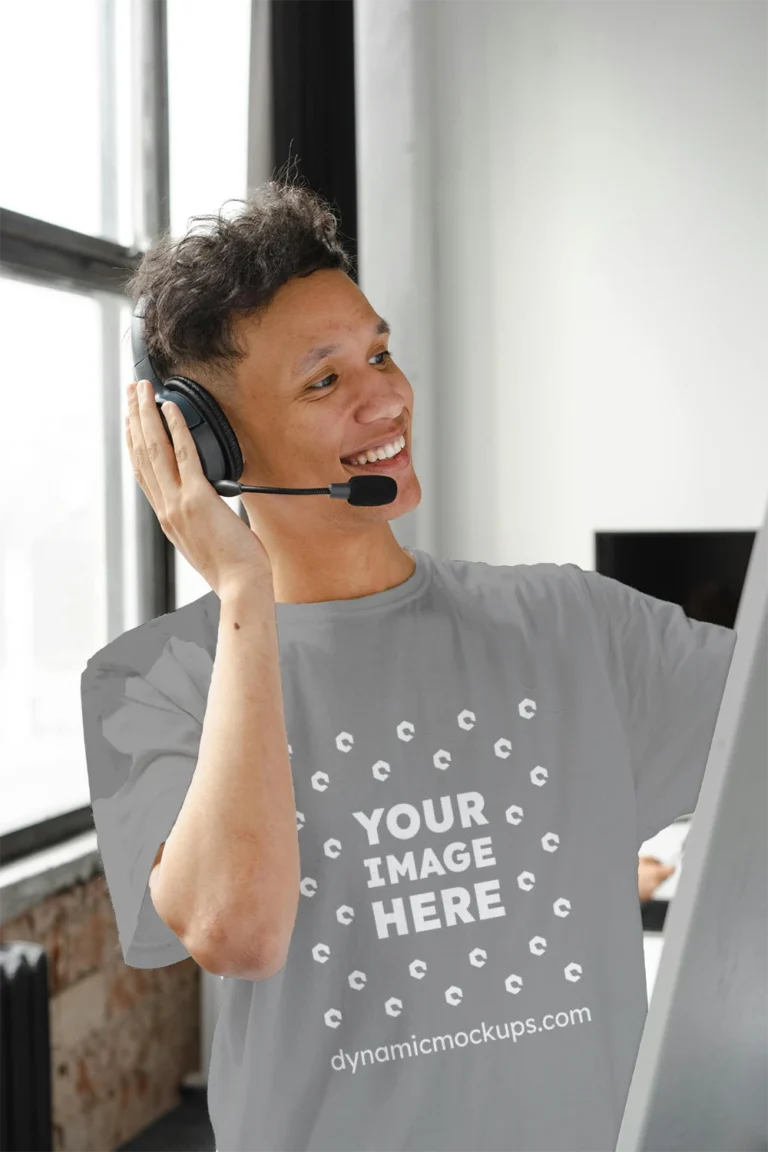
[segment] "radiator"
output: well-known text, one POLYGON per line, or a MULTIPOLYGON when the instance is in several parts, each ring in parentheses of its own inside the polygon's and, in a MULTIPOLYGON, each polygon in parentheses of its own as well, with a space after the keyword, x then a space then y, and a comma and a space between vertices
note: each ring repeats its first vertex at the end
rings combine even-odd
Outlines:
POLYGON ((52 1152, 51 1076, 48 965, 44 949, 33 942, 11 941, 0 944, 0 1152, 52 1152))

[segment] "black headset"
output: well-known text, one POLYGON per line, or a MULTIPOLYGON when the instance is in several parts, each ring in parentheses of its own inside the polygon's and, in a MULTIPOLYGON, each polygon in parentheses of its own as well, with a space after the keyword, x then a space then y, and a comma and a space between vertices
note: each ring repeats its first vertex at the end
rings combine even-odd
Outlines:
MULTIPOLYGON (((133 312, 131 330, 134 369, 136 381, 147 379, 153 387, 158 407, 167 400, 173 401, 179 408, 196 444, 203 472, 216 489, 222 481, 237 482, 242 475, 244 460, 237 438, 226 416, 214 398, 198 383, 184 376, 174 375, 163 381, 158 377, 145 343, 143 331, 146 297, 140 297, 133 312)), ((159 408, 162 422, 170 439, 170 432, 164 415, 159 408)), ((230 495, 227 491, 219 494, 230 495)))
POLYGON ((169 399, 177 405, 195 442, 204 474, 219 494, 229 497, 245 492, 254 492, 286 494, 322 494, 345 500, 354 505, 374 506, 390 503, 397 497, 397 484, 393 477, 382 475, 353 476, 347 483, 332 483, 326 487, 298 489, 241 485, 239 481, 244 467, 244 459, 235 433, 221 408, 208 391, 192 379, 179 375, 173 375, 164 381, 158 376, 146 346, 144 335, 144 317, 147 297, 141 296, 132 312, 131 335, 135 381, 148 380, 153 388, 159 413, 167 435, 172 443, 172 436, 160 405, 169 399))

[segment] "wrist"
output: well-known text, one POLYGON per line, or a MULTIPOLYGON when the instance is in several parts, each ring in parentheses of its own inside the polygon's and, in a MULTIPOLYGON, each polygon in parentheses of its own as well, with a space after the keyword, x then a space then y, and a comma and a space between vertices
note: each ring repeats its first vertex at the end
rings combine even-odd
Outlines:
POLYGON ((235 606, 240 610, 265 603, 274 604, 274 585, 271 570, 260 571, 252 574, 240 574, 228 578, 220 585, 218 593, 221 604, 235 606))

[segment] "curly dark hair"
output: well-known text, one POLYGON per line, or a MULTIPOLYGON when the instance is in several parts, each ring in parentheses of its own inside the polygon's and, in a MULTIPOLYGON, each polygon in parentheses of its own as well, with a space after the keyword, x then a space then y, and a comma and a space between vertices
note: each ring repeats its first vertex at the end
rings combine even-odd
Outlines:
POLYGON ((235 384, 234 367, 247 353, 236 342, 234 322, 265 311, 281 286, 294 277, 305 277, 318 270, 331 268, 353 273, 354 261, 340 239, 338 218, 333 207, 318 193, 310 189, 287 166, 273 179, 247 192, 247 198, 224 201, 243 205, 231 218, 223 214, 192 217, 194 224, 178 242, 165 230, 128 279, 125 288, 135 302, 145 295, 144 335, 150 358, 163 380, 174 374, 191 376, 216 395, 229 393, 235 384))

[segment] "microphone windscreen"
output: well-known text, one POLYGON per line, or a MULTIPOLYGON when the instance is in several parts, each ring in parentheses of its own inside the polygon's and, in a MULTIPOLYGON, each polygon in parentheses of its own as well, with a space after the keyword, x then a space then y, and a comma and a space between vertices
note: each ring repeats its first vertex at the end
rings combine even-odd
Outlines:
POLYGON ((393 502, 397 495, 397 483, 392 477, 384 475, 355 475, 349 479, 350 494, 348 498, 348 503, 358 506, 374 506, 383 505, 393 502))

